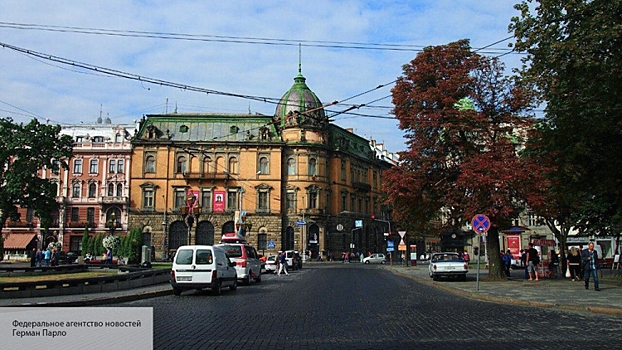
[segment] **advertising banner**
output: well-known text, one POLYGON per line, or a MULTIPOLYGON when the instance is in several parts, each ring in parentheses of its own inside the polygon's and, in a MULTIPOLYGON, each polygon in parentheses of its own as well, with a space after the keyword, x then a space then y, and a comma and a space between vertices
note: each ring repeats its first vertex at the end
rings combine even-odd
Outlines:
POLYGON ((514 259, 519 259, 520 257, 521 244, 520 241, 520 235, 516 234, 517 235, 507 235, 507 249, 509 249, 514 259))
POLYGON ((222 190, 216 190, 215 192, 214 190, 213 208, 213 212, 224 212, 225 210, 225 199, 226 191, 222 190))

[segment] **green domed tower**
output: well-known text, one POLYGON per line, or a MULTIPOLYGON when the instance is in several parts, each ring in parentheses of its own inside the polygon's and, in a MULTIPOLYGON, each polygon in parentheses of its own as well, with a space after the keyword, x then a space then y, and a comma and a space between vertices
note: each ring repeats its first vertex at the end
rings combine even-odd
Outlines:
POLYGON ((302 142, 319 143, 325 143, 327 139, 328 118, 327 118, 321 101, 315 94, 306 84, 306 79, 301 73, 300 63, 297 76, 295 77, 293 86, 282 96, 276 109, 275 117, 282 131, 284 141, 290 143, 302 142))

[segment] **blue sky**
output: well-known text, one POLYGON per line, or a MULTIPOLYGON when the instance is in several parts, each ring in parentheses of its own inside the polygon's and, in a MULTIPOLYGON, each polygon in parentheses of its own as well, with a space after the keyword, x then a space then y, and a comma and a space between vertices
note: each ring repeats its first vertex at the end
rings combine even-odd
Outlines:
MULTIPOLYGON (((519 14, 513 7, 517 0, 355 1, 142 1, 4 0, 0 15, 0 43, 133 74, 213 90, 278 99, 291 87, 298 68, 298 43, 302 43, 302 72, 309 86, 323 102, 341 101, 395 80, 401 73, 401 67, 413 59, 421 47, 468 38, 474 48, 486 46, 510 35, 507 30, 511 17, 519 14), (127 36, 131 31, 201 35, 203 40, 176 40, 127 36), (119 31, 124 36, 86 34, 68 30, 58 31, 61 26, 119 31), (51 26, 55 31, 16 28, 16 24, 51 26), (392 50, 369 49, 379 45, 395 45, 392 50)), ((38 58, 6 48, 0 48, 0 115, 25 123, 34 117, 59 123, 94 123, 100 114, 110 117, 113 123, 132 123, 144 114, 172 112, 176 107, 179 112, 257 113, 272 115, 277 107, 273 103, 196 92, 104 75, 38 58)), ((341 114, 335 117, 335 123, 386 145, 391 152, 405 149, 403 136, 391 114, 390 91, 392 84, 380 88, 328 109, 328 115, 344 110, 351 104, 366 104, 378 100, 369 107, 356 110, 359 115, 341 114)), ((518 66, 520 55, 511 54, 501 57, 509 67, 518 66)), ((500 54, 506 51, 508 40, 486 51, 500 54)))

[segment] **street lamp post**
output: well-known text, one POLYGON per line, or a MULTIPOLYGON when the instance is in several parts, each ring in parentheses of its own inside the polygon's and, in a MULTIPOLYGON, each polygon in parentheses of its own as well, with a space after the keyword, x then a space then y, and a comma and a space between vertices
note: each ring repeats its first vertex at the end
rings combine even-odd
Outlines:
POLYGON ((115 231, 119 226, 120 222, 119 224, 118 220, 117 220, 115 212, 112 212, 108 221, 108 226, 110 235, 113 236, 115 231))
POLYGON ((196 198, 193 190, 188 190, 188 197, 186 201, 186 205, 181 208, 182 215, 185 215, 185 221, 188 228, 188 244, 191 245, 191 231, 195 221, 196 221, 201 213, 201 208, 198 204, 197 196, 196 198))

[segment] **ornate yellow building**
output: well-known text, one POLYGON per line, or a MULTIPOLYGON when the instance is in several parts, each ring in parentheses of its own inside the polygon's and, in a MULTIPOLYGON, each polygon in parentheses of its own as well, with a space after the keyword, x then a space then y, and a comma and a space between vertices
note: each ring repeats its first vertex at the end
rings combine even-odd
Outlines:
POLYGON ((273 116, 244 114, 181 114, 145 115, 133 140, 129 227, 141 226, 144 233, 151 233, 151 241, 156 249, 156 257, 166 258, 182 244, 218 244, 223 233, 239 232, 263 254, 274 254, 279 250, 311 250, 315 258, 318 253, 335 255, 345 251, 384 251, 384 232, 388 232, 387 223, 371 220, 372 216, 388 220, 380 189, 381 173, 392 165, 391 160, 378 155, 376 144, 329 122, 321 102, 305 83, 305 79, 299 71, 292 87, 281 99, 273 116))

